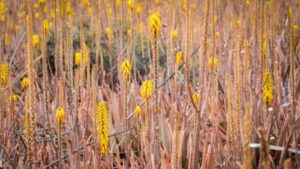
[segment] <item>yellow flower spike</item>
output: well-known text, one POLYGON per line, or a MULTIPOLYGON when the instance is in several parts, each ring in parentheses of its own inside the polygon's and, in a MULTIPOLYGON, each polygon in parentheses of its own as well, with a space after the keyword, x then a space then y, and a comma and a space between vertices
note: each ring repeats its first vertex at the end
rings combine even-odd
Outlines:
POLYGON ((108 119, 108 111, 106 105, 104 101, 102 101, 98 103, 98 109, 96 114, 97 126, 97 133, 99 144, 100 150, 101 156, 102 154, 105 158, 106 157, 108 153, 109 137, 108 119))
POLYGON ((127 36, 130 37, 132 36, 132 31, 133 30, 129 29, 127 31, 127 36))
POLYGON ((82 4, 81 2, 82 6, 82 7, 86 7, 90 5, 90 0, 82 0, 82 4))
POLYGON ((218 20, 218 16, 216 14, 213 19, 213 20, 215 24, 218 20))
POLYGON ((161 17, 159 12, 156 12, 149 17, 149 22, 150 30, 153 35, 156 34, 156 35, 160 33, 162 25, 161 27, 161 17))
POLYGON ((273 81, 271 72, 267 69, 264 70, 263 79, 263 102, 267 104, 271 104, 273 100, 273 81))
POLYGON ((73 13, 72 10, 71 3, 69 2, 67 2, 66 7, 66 13, 69 18, 71 17, 73 13))
POLYGON ((18 96, 15 94, 13 94, 9 96, 9 99, 10 103, 14 103, 18 101, 18 96))
POLYGON ((105 29, 105 33, 108 38, 110 38, 112 33, 111 29, 108 27, 106 28, 105 29))
POLYGON ((140 106, 138 106, 140 105, 136 106, 134 111, 135 115, 135 116, 139 117, 141 114, 142 110, 140 106))
POLYGON ((49 32, 49 21, 46 19, 44 19, 43 22, 43 29, 46 34, 50 33, 49 32))
POLYGON ((175 55, 175 62, 177 66, 179 66, 183 63, 183 59, 181 53, 182 52, 177 52, 175 55))
POLYGON ((249 42, 246 38, 243 43, 243 47, 245 47, 245 48, 249 46, 249 42))
POLYGON ((55 9, 51 9, 50 14, 51 18, 54 19, 55 17, 55 9))
POLYGON ((36 11, 38 9, 39 5, 36 3, 34 3, 33 7, 36 11))
POLYGON ((200 99, 200 94, 201 93, 197 92, 193 94, 192 98, 195 105, 197 105, 199 103, 200 99))
POLYGON ((113 11, 111 7, 108 9, 108 14, 111 15, 112 15, 113 11))
POLYGON ((218 30, 216 33, 215 31, 215 36, 218 37, 220 36, 220 32, 218 30))
POLYGON ((62 107, 58 107, 56 110, 55 117, 55 119, 58 124, 60 129, 62 129, 65 118, 65 112, 63 108, 62 107))
POLYGON ((29 86, 29 78, 28 77, 24 77, 21 83, 21 89, 24 90, 28 88, 29 86))
POLYGON ((48 9, 46 5, 43 9, 44 14, 47 14, 48 13, 48 9))
POLYGON ((121 5, 121 0, 116 0, 115 2, 117 8, 118 6, 118 9, 121 5))
POLYGON ((160 4, 160 0, 155 0, 155 4, 158 6, 160 4))
POLYGON ((5 47, 8 47, 10 43, 10 37, 8 33, 5 33, 4 37, 4 41, 5 47))
POLYGON ((32 42, 34 47, 38 47, 39 43, 39 36, 36 34, 32 36, 32 42))
POLYGON ((213 69, 217 68, 218 64, 218 59, 216 58, 210 57, 208 60, 208 66, 213 69))
POLYGON ((245 0, 246 5, 249 6, 250 4, 250 0, 245 0))
POLYGON ((79 51, 75 53, 75 60, 74 58, 75 62, 75 65, 78 66, 79 66, 81 62, 82 55, 83 54, 79 51))
POLYGON ((46 3, 46 0, 39 0, 39 2, 41 5, 46 3))
POLYGON ((172 38, 172 39, 177 40, 178 38, 178 34, 177 30, 174 30, 170 32, 170 34, 172 38))
POLYGON ((0 82, 1 86, 6 86, 7 84, 10 71, 9 65, 7 64, 0 64, 0 82))
POLYGON ((35 13, 35 19, 38 20, 40 19, 40 13, 36 12, 38 13, 35 13))
POLYGON ((90 5, 87 10, 88 15, 91 16, 93 11, 92 7, 90 5))
POLYGON ((147 100, 151 98, 153 91, 153 81, 151 80, 147 80, 143 82, 141 89, 141 96, 147 100))
POLYGON ((131 74, 131 65, 128 59, 125 59, 121 64, 121 71, 123 78, 123 79, 127 81, 129 78, 131 74))
POLYGON ((183 0, 182 3, 182 8, 183 12, 186 12, 187 10, 187 0, 183 0))
POLYGON ((288 16, 289 18, 293 18, 294 17, 293 10, 291 7, 288 9, 288 16))
POLYGON ((133 0, 128 0, 127 3, 129 9, 132 10, 133 10, 135 1, 133 0))
POLYGON ((295 32, 299 30, 299 26, 297 25, 293 25, 292 27, 295 32))
POLYGON ((142 10, 142 3, 137 3, 136 9, 136 13, 138 17, 140 17, 142 10))

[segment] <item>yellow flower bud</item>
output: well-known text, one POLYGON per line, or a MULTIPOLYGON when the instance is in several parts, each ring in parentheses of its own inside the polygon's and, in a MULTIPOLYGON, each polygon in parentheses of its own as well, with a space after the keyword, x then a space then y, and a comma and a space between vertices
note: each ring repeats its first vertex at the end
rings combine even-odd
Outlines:
POLYGON ((80 51, 79 51, 75 53, 75 59, 74 59, 75 61, 75 65, 78 66, 80 65, 81 61, 82 55, 80 51))
POLYGON ((21 83, 21 89, 24 90, 29 87, 29 78, 28 77, 24 77, 21 83))
POLYGON ((148 100, 152 95, 153 91, 153 81, 151 80, 147 80, 143 82, 141 89, 141 96, 146 99, 148 100))
POLYGON ((140 106, 138 106, 140 105, 136 106, 134 112, 137 117, 139 117, 141 114, 142 110, 140 106))
POLYGON ((36 34, 32 36, 32 42, 34 47, 38 47, 39 43, 39 36, 36 34))

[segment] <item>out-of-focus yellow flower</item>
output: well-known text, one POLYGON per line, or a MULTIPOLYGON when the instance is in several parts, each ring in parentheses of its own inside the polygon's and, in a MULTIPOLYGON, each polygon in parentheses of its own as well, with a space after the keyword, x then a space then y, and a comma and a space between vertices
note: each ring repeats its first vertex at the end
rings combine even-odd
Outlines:
POLYGON ((50 14, 51 18, 54 19, 56 14, 55 13, 55 9, 51 9, 50 14))
POLYGON ((273 81, 271 72, 267 69, 264 70, 263 79, 263 99, 264 103, 268 104, 272 103, 273 99, 273 81))
POLYGON ((124 79, 126 81, 128 80, 131 74, 131 65, 128 59, 125 59, 121 64, 121 72, 124 79))
POLYGON ((218 62, 217 58, 214 57, 210 57, 208 60, 208 66, 213 69, 217 68, 218 64, 218 62))
POLYGON ((201 93, 198 92, 194 93, 192 97, 193 99, 194 104, 197 105, 199 103, 200 99, 200 94, 201 93))
POLYGON ((172 30, 170 34, 172 38, 172 39, 177 40, 178 38, 178 34, 177 30, 173 30, 173 32, 172 30))
POLYGON ((58 124, 60 129, 62 129, 65 118, 65 112, 63 108, 62 107, 58 107, 56 110, 55 117, 56 121, 58 124))
POLYGON ((220 36, 220 32, 218 30, 215 34, 216 37, 219 37, 220 36))
POLYGON ((41 4, 45 4, 46 2, 46 0, 39 0, 40 5, 41 4))
POLYGON ((1 86, 4 86, 4 88, 7 84, 10 71, 9 64, 0 64, 0 82, 1 86))
POLYGON ((21 89, 24 90, 28 88, 29 86, 29 78, 28 77, 24 77, 21 83, 21 89))
POLYGON ((32 37, 32 42, 34 47, 38 47, 39 43, 39 36, 36 34, 35 33, 32 37))
POLYGON ((14 103, 18 101, 18 96, 15 94, 13 94, 9 96, 9 101, 12 103, 14 103))
POLYGON ((140 17, 142 10, 142 3, 137 3, 136 9, 136 13, 138 17, 140 17))
POLYGON ((115 1, 116 7, 120 7, 121 5, 121 0, 117 0, 115 1))
POLYGON ((49 32, 49 21, 46 19, 44 19, 43 22, 43 29, 46 34, 50 33, 49 32))
POLYGON ((37 10, 39 6, 38 3, 34 3, 33 7, 36 11, 37 10))
POLYGON ((129 9, 132 10, 133 10, 135 1, 133 0, 128 0, 127 3, 129 9))
POLYGON ((156 34, 156 35, 160 33, 162 25, 161 27, 161 17, 159 12, 156 12, 149 17, 149 22, 150 30, 153 35, 156 34))
POLYGON ((299 30, 299 26, 298 25, 294 25, 292 26, 293 30, 294 32, 295 30, 295 32, 299 30))
POLYGON ((218 16, 216 14, 213 19, 213 20, 215 24, 218 20, 218 16))
POLYGON ((141 114, 142 110, 140 106, 138 106, 140 105, 136 106, 134 112, 137 117, 139 117, 141 114))
POLYGON ((293 10, 291 7, 288 9, 288 16, 289 18, 293 18, 294 17, 293 10))
POLYGON ((245 48, 249 46, 249 42, 246 38, 243 43, 243 47, 245 48))
POLYGON ((35 19, 38 20, 40 19, 40 13, 38 12, 36 13, 35 14, 35 19))
POLYGON ((90 6, 90 0, 82 0, 82 6, 85 7, 90 6))
POLYGON ((183 59, 181 53, 182 52, 176 52, 175 57, 175 62, 177 66, 179 66, 183 63, 183 59))
POLYGON ((160 0, 155 0, 155 4, 158 6, 160 2, 160 0))
POLYGON ((70 2, 67 2, 66 7, 66 13, 69 18, 72 17, 73 13, 72 9, 71 4, 70 2))
POLYGON ((132 31, 133 30, 129 29, 127 31, 127 36, 130 37, 132 36, 132 31))
POLYGON ((108 27, 106 28, 105 29, 105 33, 108 38, 110 38, 112 33, 111 29, 108 27))
POLYGON ((152 97, 153 89, 153 81, 151 80, 147 80, 143 82, 141 89, 141 96, 147 100, 150 99, 151 95, 152 97))
POLYGON ((108 9, 108 14, 111 15, 113 14, 113 11, 111 7, 108 9))
POLYGON ((246 5, 249 6, 250 4, 250 0, 245 0, 246 5))
POLYGON ((5 47, 8 47, 10 43, 10 37, 8 33, 5 33, 4 41, 5 47))
POLYGON ((89 16, 91 16, 93 12, 93 10, 91 6, 89 6, 87 10, 89 16))
POLYGON ((43 9, 44 14, 47 14, 48 13, 48 9, 46 5, 43 9))
POLYGON ((75 62, 75 65, 78 66, 79 66, 81 62, 82 55, 83 54, 79 51, 75 53, 75 60, 74 58, 75 62))

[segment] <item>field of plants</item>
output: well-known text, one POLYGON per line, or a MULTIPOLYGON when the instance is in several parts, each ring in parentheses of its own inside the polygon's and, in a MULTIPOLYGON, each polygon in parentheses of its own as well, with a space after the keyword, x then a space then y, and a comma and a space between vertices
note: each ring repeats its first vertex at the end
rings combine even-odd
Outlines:
POLYGON ((289 169, 300 168, 300 28, 300 0, 0 0, 0 168, 11 169, 69 168, 76 169, 121 168, 146 169, 289 169))

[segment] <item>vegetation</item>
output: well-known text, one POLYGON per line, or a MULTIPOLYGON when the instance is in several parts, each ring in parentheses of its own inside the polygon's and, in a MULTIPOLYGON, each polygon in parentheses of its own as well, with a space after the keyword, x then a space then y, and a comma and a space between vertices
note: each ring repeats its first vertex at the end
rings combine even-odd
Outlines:
POLYGON ((294 0, 44 0, 0 0, 0 168, 169 168, 210 169, 214 168, 237 169, 300 168, 300 124, 299 98, 300 94, 300 0, 294 0))

